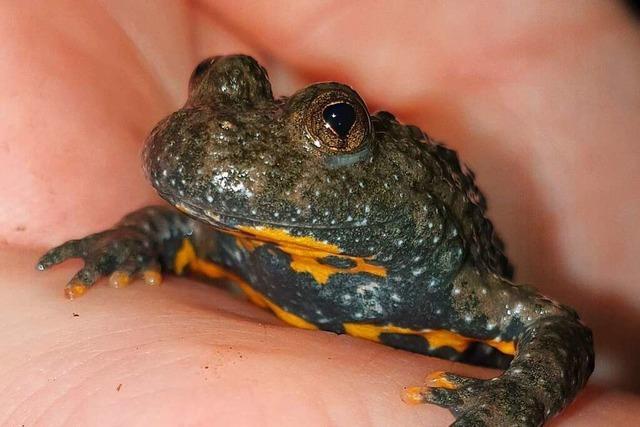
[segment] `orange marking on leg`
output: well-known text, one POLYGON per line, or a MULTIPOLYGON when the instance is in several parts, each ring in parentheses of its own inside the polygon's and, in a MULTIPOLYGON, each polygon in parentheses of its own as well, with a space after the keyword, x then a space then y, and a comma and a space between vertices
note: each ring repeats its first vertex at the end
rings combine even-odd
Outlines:
POLYGON ((162 274, 159 272, 155 270, 148 270, 143 273, 143 279, 146 285, 153 286, 157 286, 161 284, 162 282, 162 274))
POLYGON ((78 282, 74 282, 68 284, 65 288, 65 296, 67 299, 72 300, 80 297, 86 293, 88 289, 87 286, 82 283, 78 282))
POLYGON ((175 273, 179 275, 183 273, 184 269, 195 259, 196 259, 196 255, 194 247, 188 239, 184 239, 181 247, 176 254, 174 260, 174 269, 175 273))
POLYGON ((241 282, 244 280, 232 272, 218 265, 200 258, 195 258, 189 263, 189 267, 191 271, 195 272, 212 279, 222 279, 229 280, 235 282, 241 282))
POLYGON ((128 273, 121 271, 114 271, 109 278, 109 285, 114 288, 123 288, 127 286, 132 282, 131 277, 128 273))
POLYGON ((457 386, 445 377, 445 371, 436 371, 431 373, 426 377, 425 381, 428 387, 432 387, 450 389, 452 390, 458 388, 457 386))
POLYGON ((408 404, 420 404, 425 402, 424 395, 424 388, 419 386, 414 386, 410 387, 404 387, 401 397, 404 402, 408 404))

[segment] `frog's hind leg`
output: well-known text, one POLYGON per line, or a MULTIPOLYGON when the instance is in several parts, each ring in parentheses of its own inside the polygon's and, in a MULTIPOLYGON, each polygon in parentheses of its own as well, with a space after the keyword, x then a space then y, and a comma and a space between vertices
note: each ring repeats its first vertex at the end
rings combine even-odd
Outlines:
MULTIPOLYGON (((518 287, 505 280, 497 289, 499 293, 507 298, 510 291, 516 297, 513 301, 527 301, 530 311, 523 318, 507 324, 495 333, 505 336, 513 332, 516 345, 514 358, 503 374, 496 378, 485 380, 464 377, 452 373, 438 372, 430 375, 423 386, 406 388, 404 394, 404 400, 413 403, 432 403, 448 408, 456 418, 455 426, 539 426, 571 402, 586 383, 595 366, 591 331, 583 325, 572 310, 558 305, 527 288, 518 287)), ((499 341, 493 340, 492 345, 500 345, 499 341)), ((499 324, 499 319, 488 319, 499 324)))
POLYGON ((499 369, 507 369, 513 359, 513 355, 503 353, 487 344, 480 342, 471 342, 467 350, 455 361, 467 364, 499 369))
POLYGON ((520 337, 517 354, 510 366, 501 376, 488 380, 473 379, 450 373, 439 372, 428 376, 425 386, 408 388, 405 392, 405 401, 413 403, 428 402, 448 408, 458 418, 453 425, 466 426, 492 426, 497 425, 538 426, 569 403, 585 384, 593 369, 593 351, 590 331, 576 320, 561 316, 540 319, 528 326, 520 337))

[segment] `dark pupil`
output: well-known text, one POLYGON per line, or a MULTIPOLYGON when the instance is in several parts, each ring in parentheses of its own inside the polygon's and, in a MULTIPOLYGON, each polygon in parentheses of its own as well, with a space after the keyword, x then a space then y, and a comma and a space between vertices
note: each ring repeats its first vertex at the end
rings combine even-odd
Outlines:
POLYGON ((194 76, 198 76, 202 74, 207 68, 210 64, 210 60, 206 59, 208 60, 204 60, 198 64, 196 68, 193 73, 194 76))
POLYGON ((323 112, 323 118, 325 121, 338 136, 343 139, 346 138, 356 119, 356 113, 354 108, 348 103, 336 103, 326 107, 323 112))

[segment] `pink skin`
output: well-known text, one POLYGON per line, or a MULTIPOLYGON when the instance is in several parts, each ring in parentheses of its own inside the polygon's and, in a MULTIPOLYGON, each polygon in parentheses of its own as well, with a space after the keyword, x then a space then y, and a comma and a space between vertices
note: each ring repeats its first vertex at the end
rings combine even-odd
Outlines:
POLYGON ((188 76, 199 59, 214 54, 238 52, 253 54, 271 71, 276 93, 286 94, 310 81, 332 79, 352 83, 373 109, 386 108, 459 150, 476 172, 491 205, 490 214, 507 242, 520 281, 534 283, 542 291, 577 308, 596 335, 597 367, 593 383, 555 423, 562 425, 626 425, 640 417, 640 397, 622 391, 640 389, 640 360, 631 348, 640 328, 640 299, 634 279, 640 278, 640 194, 640 119, 640 25, 611 3, 499 3, 489 8, 474 2, 389 5, 377 10, 354 2, 293 3, 279 6, 245 1, 151 5, 135 2, 111 2, 99 5, 71 1, 40 4, 5 2, 0 6, 0 97, 1 196, 0 219, 0 385, 0 424, 5 425, 282 425, 444 425, 453 419, 446 410, 432 406, 407 406, 398 399, 403 385, 419 384, 426 373, 441 369, 487 377, 496 373, 399 351, 349 337, 289 328, 269 314, 221 290, 183 279, 168 278, 160 289, 136 284, 118 291, 99 285, 79 301, 64 301, 61 287, 80 265, 76 260, 45 274, 33 271, 36 258, 46 247, 108 227, 127 212, 158 200, 141 173, 139 154, 142 141, 155 122, 184 102, 188 76))

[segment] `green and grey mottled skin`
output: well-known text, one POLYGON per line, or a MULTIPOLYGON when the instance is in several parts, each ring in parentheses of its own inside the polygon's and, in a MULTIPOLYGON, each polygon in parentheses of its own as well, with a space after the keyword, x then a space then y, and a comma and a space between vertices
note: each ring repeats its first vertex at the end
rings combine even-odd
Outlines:
MULTIPOLYGON (((250 57, 238 55, 205 59, 191 76, 189 98, 185 106, 160 122, 149 136, 144 152, 145 173, 163 198, 180 209, 149 207, 128 215, 113 229, 67 243, 47 253, 39 264, 40 270, 74 256, 84 257, 86 265, 71 281, 90 286, 101 276, 118 270, 132 274, 159 267, 172 273, 176 254, 186 238, 193 245, 199 257, 228 268, 277 305, 322 329, 344 334, 344 323, 387 325, 414 330, 446 330, 476 340, 515 341, 518 349, 513 360, 479 343, 461 355, 449 347, 432 347, 419 335, 384 333, 379 338, 385 344, 447 358, 508 368, 494 380, 481 380, 444 374, 454 388, 430 388, 423 399, 449 408, 457 418, 455 425, 539 425, 566 406, 584 386, 593 369, 594 357, 591 333, 572 309, 555 303, 529 287, 511 283, 512 269, 489 220, 485 216, 485 200, 474 183, 473 174, 461 165, 455 152, 433 142, 418 127, 401 124, 385 111, 370 116, 363 101, 350 87, 337 83, 312 84, 287 98, 274 99, 265 70, 250 57), (238 245, 230 230, 237 233, 240 227, 266 227, 336 245, 346 255, 386 269, 384 277, 366 272, 332 274, 325 285, 317 282, 311 274, 292 270, 290 255, 274 241, 249 250, 238 245), (344 102, 353 109, 355 119, 347 135, 339 135, 323 120, 325 107, 344 102)), ((343 268, 348 259, 328 256, 323 261, 343 268)))

